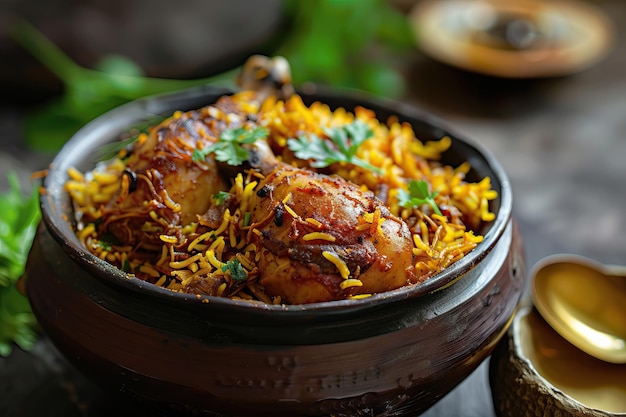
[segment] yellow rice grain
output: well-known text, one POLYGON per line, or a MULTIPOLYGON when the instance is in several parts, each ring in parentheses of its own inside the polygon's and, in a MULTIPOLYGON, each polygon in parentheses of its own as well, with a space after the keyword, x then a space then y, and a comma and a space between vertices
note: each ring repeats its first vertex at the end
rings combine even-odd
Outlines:
POLYGON ((208 250, 213 251, 220 259, 222 256, 222 254, 226 244, 225 240, 223 236, 220 236, 215 239, 215 241, 211 243, 208 250))
POLYGON ((248 203, 251 199, 252 195, 254 192, 254 190, 258 184, 256 181, 252 181, 246 185, 242 192, 242 202, 240 208, 242 213, 244 213, 250 210, 249 209, 248 203))
POLYGON ((163 200, 164 204, 169 208, 175 213, 180 212, 182 208, 183 207, 179 204, 173 201, 165 189, 162 189, 159 194, 163 200))
POLYGON ((228 231, 229 243, 231 247, 237 247, 237 225, 239 216, 237 211, 235 216, 232 217, 230 223, 229 221, 228 231))
MULTIPOLYGON (((418 234, 414 234, 413 239, 415 247, 414 251, 418 250, 425 254, 429 256, 431 256, 432 252, 431 247, 425 242, 422 239, 418 234)), ((417 256, 420 252, 414 252, 417 256)))
POLYGON ((313 232, 306 234, 302 237, 304 241, 321 240, 332 242, 335 242, 336 239, 335 236, 331 235, 327 233, 319 232, 313 232))
POLYGON ((285 204, 283 206, 286 212, 290 214, 294 219, 298 219, 299 217, 299 215, 289 206, 285 204))
POLYGON ((191 252, 192 251, 193 251, 200 242, 203 242, 207 240, 212 236, 213 236, 215 232, 211 231, 202 234, 195 238, 188 246, 187 250, 191 252))
POLYGON ((215 254, 214 250, 208 249, 210 250, 207 250, 205 257, 206 256, 211 265, 218 269, 221 269, 225 264, 218 259, 215 254))
POLYGON ((173 244, 177 243, 178 240, 176 236, 163 235, 163 234, 158 237, 164 242, 173 244))
POLYGON ((352 300, 360 300, 365 299, 371 297, 372 294, 367 294, 366 293, 362 294, 349 295, 347 298, 347 299, 352 300))
POLYGON ((361 280, 357 279, 344 279, 340 284, 340 288, 343 290, 353 287, 359 287, 363 286, 363 282, 361 280))
POLYGON ((92 174, 94 179, 101 187, 112 184, 117 184, 120 179, 119 176, 113 173, 106 172, 95 170, 92 174))
POLYGON ((311 224, 318 228, 322 228, 322 223, 317 220, 309 217, 305 219, 306 222, 311 224))
POLYGON ((202 253, 198 253, 186 259, 179 261, 173 261, 169 263, 169 266, 174 269, 182 269, 189 266, 191 264, 196 262, 202 258, 203 257, 202 253))
POLYGON ((85 246, 87 246, 86 241, 87 237, 95 234, 95 225, 92 223, 88 223, 83 229, 78 231, 77 236, 79 240, 85 246))
POLYGON ((251 261, 249 257, 241 253, 236 253, 235 258, 240 262, 244 269, 248 270, 249 271, 253 270, 255 267, 254 263, 251 261))
POLYGON ((167 279, 167 276, 165 275, 161 275, 161 276, 155 283, 156 286, 162 287, 165 283, 167 279))
POLYGON ((219 298, 220 297, 224 296, 224 294, 227 288, 227 284, 225 282, 221 284, 220 285, 217 290, 216 294, 219 298))
POLYGON ((322 256, 329 261, 335 265, 339 272, 341 277, 344 279, 348 279, 350 275, 350 272, 345 262, 336 254, 332 252, 326 251, 322 251, 322 256))
POLYGON ((223 219, 221 225, 216 229, 214 233, 215 235, 219 235, 223 233, 229 225, 231 217, 230 210, 226 209, 224 213, 223 219))
POLYGON ((152 277, 160 277, 160 272, 158 271, 152 266, 146 263, 139 266, 139 271, 152 277))

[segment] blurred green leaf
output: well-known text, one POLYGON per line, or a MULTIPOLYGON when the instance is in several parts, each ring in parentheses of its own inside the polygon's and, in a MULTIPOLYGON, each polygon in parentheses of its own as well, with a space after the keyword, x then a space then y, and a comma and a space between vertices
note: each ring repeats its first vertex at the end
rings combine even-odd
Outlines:
POLYGON ((21 276, 30 244, 40 217, 37 189, 29 196, 24 196, 21 191, 16 177, 13 173, 8 176, 11 189, 7 192, 0 195, 0 286, 6 286, 15 281, 21 276))
POLYGON ((25 350, 29 350, 36 340, 36 334, 34 328, 36 324, 36 320, 30 308, 28 300, 21 293, 20 294, 14 284, 4 288, 0 288, 0 355, 5 357, 10 355, 14 344, 25 350))
POLYGON ((404 79, 402 75, 393 69, 379 63, 365 64, 359 73, 360 83, 363 87, 362 88, 376 95, 391 97, 399 97, 403 95, 406 87, 404 79))
POLYGON ((127 100, 118 98, 114 102, 112 98, 103 103, 92 103, 88 106, 80 106, 75 97, 63 97, 49 102, 47 106, 33 111, 26 115, 24 129, 24 138, 28 146, 32 149, 45 152, 57 152, 70 137, 86 123, 116 105, 123 104, 127 100))
POLYGON ((104 73, 124 75, 138 78, 144 75, 142 70, 139 66, 129 59, 120 55, 108 55, 103 58, 95 69, 104 73))
POLYGON ((22 194, 16 175, 12 173, 8 176, 10 187, 8 191, 0 195, 0 356, 7 356, 11 351, 12 342, 24 349, 28 349, 32 344, 35 338, 34 331, 35 319, 32 313, 27 299, 17 289, 16 285, 18 280, 23 274, 26 261, 40 217, 38 190, 35 186, 30 194, 22 194))
POLYGON ((194 86, 212 83, 229 86, 235 81, 234 73, 225 73, 211 78, 191 80, 180 80, 145 77, 139 67, 126 58, 119 56, 106 56, 98 65, 96 69, 89 69, 80 66, 73 61, 29 23, 20 20, 15 23, 10 32, 14 39, 55 74, 64 84, 64 95, 26 117, 26 141, 31 148, 42 151, 55 151, 64 143, 82 126, 103 113, 124 103, 141 97, 184 89, 194 86))
POLYGON ((400 57, 414 47, 415 43, 407 17, 384 0, 311 0, 307 1, 285 0, 285 8, 292 22, 291 31, 277 53, 284 56, 291 64, 294 83, 299 84, 310 81, 338 86, 362 89, 380 95, 399 98, 404 92, 404 79, 394 65, 394 58, 400 57))

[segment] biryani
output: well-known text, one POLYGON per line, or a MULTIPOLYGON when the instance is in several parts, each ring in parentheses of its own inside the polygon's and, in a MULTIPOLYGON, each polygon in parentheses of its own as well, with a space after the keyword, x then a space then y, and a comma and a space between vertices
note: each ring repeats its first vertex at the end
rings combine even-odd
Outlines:
POLYGON ((75 208, 77 237, 90 252, 135 277, 171 291, 279 304, 299 304, 361 298, 425 281, 467 255, 482 241, 481 226, 495 218, 489 203, 498 196, 487 176, 478 182, 468 182, 469 162, 453 167, 441 162, 442 154, 452 145, 449 136, 425 143, 416 136, 411 125, 392 117, 382 122, 370 108, 334 109, 319 101, 307 106, 299 95, 262 95, 259 90, 242 90, 197 110, 179 111, 138 135, 132 144, 124 147, 111 159, 101 162, 89 173, 70 168, 66 187, 75 208))

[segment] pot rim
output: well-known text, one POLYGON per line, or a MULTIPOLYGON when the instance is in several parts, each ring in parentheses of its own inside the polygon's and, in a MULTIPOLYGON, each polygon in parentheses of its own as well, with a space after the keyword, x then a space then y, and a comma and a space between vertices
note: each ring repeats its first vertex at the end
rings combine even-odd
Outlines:
POLYGON ((232 93, 231 89, 207 85, 175 92, 142 98, 122 105, 107 112, 91 121, 73 135, 54 158, 42 183, 46 192, 40 194, 40 205, 43 222, 53 237, 73 260, 107 284, 164 302, 183 303, 201 303, 212 307, 242 309, 249 311, 274 311, 283 314, 299 314, 305 312, 331 313, 339 310, 343 312, 367 309, 398 301, 417 298, 446 288, 453 284, 480 262, 499 241, 512 217, 512 189, 506 172, 490 151, 458 134, 439 118, 407 103, 375 96, 360 91, 308 85, 305 92, 298 92, 304 97, 317 101, 332 100, 351 100, 365 107, 384 109, 399 117, 418 120, 450 137, 454 141, 461 143, 482 159, 491 172, 491 181, 497 181, 500 187, 498 195, 499 207, 494 220, 475 249, 447 268, 422 283, 403 287, 356 300, 342 300, 294 305, 276 305, 212 296, 198 297, 194 294, 177 293, 148 283, 123 271, 94 255, 84 248, 75 233, 67 213, 71 211, 71 203, 64 188, 68 168, 85 159, 85 155, 91 155, 95 145, 103 145, 111 142, 134 125, 157 114, 170 114, 175 110, 189 110, 211 104, 219 96, 232 93))

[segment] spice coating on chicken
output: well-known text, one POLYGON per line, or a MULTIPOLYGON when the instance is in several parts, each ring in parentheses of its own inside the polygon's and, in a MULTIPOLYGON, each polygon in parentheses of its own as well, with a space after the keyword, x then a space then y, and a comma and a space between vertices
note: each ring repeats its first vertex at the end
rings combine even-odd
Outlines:
POLYGON ((195 149, 207 146, 216 141, 214 130, 217 124, 224 124, 209 115, 208 108, 201 111, 191 111, 165 121, 150 130, 148 134, 140 136, 134 146, 126 163, 126 169, 121 181, 125 183, 119 196, 102 208, 103 231, 108 231, 125 244, 136 245, 141 242, 158 242, 159 236, 169 229, 195 221, 199 213, 204 213, 211 205, 211 196, 219 191, 227 190, 229 186, 221 176, 215 174, 218 170, 216 160, 212 157, 195 160, 192 155, 195 149))
MULTIPOLYGON (((251 202, 251 225, 258 231, 255 235, 259 260, 260 282, 269 296, 280 296, 285 303, 298 304, 344 299, 349 296, 382 292, 408 285, 418 279, 413 268, 412 241, 408 227, 404 221, 390 214, 384 204, 371 193, 363 191, 353 184, 338 177, 332 177, 277 162, 275 168, 257 185, 257 191, 251 202)), ((265 170, 272 159, 264 155, 265 170)))

